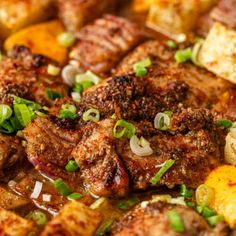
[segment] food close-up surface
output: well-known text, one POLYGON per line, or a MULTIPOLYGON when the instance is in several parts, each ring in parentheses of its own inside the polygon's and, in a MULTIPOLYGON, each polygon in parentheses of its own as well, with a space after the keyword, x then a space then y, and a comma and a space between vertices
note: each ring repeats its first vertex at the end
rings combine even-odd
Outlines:
POLYGON ((191 236, 236 236, 236 230, 236 0, 0 0, 0 236, 191 236))

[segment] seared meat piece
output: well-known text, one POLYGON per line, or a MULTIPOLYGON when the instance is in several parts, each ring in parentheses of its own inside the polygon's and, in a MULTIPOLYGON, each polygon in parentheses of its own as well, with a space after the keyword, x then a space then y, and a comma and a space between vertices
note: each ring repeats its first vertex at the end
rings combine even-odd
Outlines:
POLYGON ((152 60, 152 65, 147 76, 146 76, 152 83, 154 87, 158 87, 171 81, 176 80, 184 81, 189 87, 189 90, 187 98, 186 105, 192 107, 205 107, 210 108, 212 104, 217 103, 219 96, 233 86, 233 85, 222 79, 203 69, 197 67, 189 63, 178 64, 173 61, 173 57, 174 53, 169 51, 164 45, 157 41, 150 41, 145 43, 138 47, 123 60, 118 67, 115 74, 121 75, 129 73, 133 71, 133 64, 145 58, 150 57, 152 60))
POLYGON ((103 14, 108 12, 114 9, 115 4, 116 0, 68 0, 66 1, 62 0, 58 0, 59 16, 65 25, 68 31, 76 32, 77 31, 83 26, 89 22, 99 17, 103 14))
POLYGON ((21 144, 21 140, 18 137, 1 134, 0 135, 0 182, 3 181, 8 181, 8 180, 10 174, 12 179, 13 174, 11 170, 16 168, 11 168, 17 163, 19 164, 25 157, 26 155, 24 149, 21 144))
POLYGON ((76 144, 81 138, 81 132, 75 129, 73 123, 71 126, 70 119, 69 121, 52 116, 50 117, 40 117, 36 118, 33 122, 26 127, 24 131, 24 135, 27 142, 26 152, 29 160, 39 171, 48 176, 52 178, 58 178, 60 177, 75 185, 78 183, 78 172, 70 173, 65 171, 65 166, 71 158, 71 153, 76 144))
POLYGON ((111 130, 114 125, 114 120, 105 120, 97 124, 92 124, 84 129, 84 136, 77 146, 73 151, 72 155, 75 159, 79 165, 84 179, 84 183, 87 188, 91 192, 96 195, 112 196, 113 194, 123 196, 128 191, 129 183, 129 178, 121 159, 119 157, 116 152, 116 140, 112 136, 111 130))
POLYGON ((28 99, 33 100, 44 105, 52 105, 53 101, 47 97, 45 90, 48 89, 61 93, 64 97, 67 93, 67 87, 63 84, 61 78, 52 76, 47 73, 47 68, 48 64, 56 64, 48 59, 40 55, 32 54, 29 49, 23 46, 15 46, 9 54, 0 64, 0 103, 11 104, 12 100, 11 94, 28 99))
POLYGON ((200 17, 199 21, 197 25, 197 33, 198 33, 203 36, 206 36, 214 22, 219 22, 231 28, 236 29, 236 1, 234 0, 220 0, 218 4, 211 10, 206 14, 201 17, 200 17))
POLYGON ((218 223, 216 227, 212 228, 207 224, 206 220, 192 209, 188 207, 161 202, 149 202, 148 201, 146 205, 144 201, 143 203, 130 212, 119 222, 113 227, 111 235, 116 236, 133 236, 137 235, 142 236, 164 236, 162 235, 175 236, 180 235, 180 233, 178 233, 173 230, 168 216, 168 212, 173 210, 179 214, 184 224, 184 231, 181 235, 189 236, 227 236, 230 231, 227 225, 223 222, 218 223))
POLYGON ((220 156, 221 158, 220 148, 217 133, 213 124, 213 118, 208 110, 200 109, 195 110, 187 109, 173 115, 172 121, 173 125, 171 131, 161 132, 153 128, 153 124, 148 122, 133 122, 136 128, 138 137, 143 136, 149 141, 154 154, 145 157, 141 157, 134 154, 130 148, 129 140, 125 138, 117 139, 112 136, 112 130, 115 124, 115 120, 104 120, 94 125, 87 126, 83 137, 71 154, 79 165, 85 185, 91 192, 100 196, 119 195, 124 195, 129 189, 138 190, 143 190, 152 187, 151 183, 151 179, 168 159, 172 159, 176 162, 161 179, 155 187, 166 185, 170 187, 181 184, 185 184, 194 188, 204 181, 205 178, 212 169, 221 163, 220 156))
POLYGON ((153 120, 157 112, 161 111, 177 109, 179 103, 185 102, 189 88, 185 82, 181 81, 171 81, 168 83, 158 87, 154 87, 151 81, 147 78, 139 78, 132 75, 126 75, 124 76, 117 76, 104 81, 104 82, 96 87, 93 87, 89 90, 85 91, 83 98, 83 102, 90 106, 98 108, 103 113, 108 116, 116 113, 118 117, 121 117, 125 119, 141 120, 142 119, 153 120))
POLYGON ((125 19, 110 15, 106 15, 102 18, 98 19, 92 24, 88 25, 83 28, 76 34, 78 41, 75 45, 72 52, 72 57, 79 62, 81 68, 85 70, 91 70, 97 74, 109 73, 116 65, 124 55, 138 44, 143 37, 138 27, 133 23, 125 19))

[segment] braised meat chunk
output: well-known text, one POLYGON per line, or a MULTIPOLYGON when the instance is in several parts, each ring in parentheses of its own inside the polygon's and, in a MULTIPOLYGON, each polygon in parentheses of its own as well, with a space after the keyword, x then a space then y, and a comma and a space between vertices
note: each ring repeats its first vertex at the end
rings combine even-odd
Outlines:
POLYGON ((224 222, 219 223, 215 228, 211 228, 207 223, 205 219, 199 215, 192 209, 184 206, 171 204, 162 202, 144 202, 126 215, 123 219, 114 226, 111 235, 116 236, 124 236, 128 235, 133 236, 137 235, 142 236, 161 236, 166 235, 171 236, 180 235, 180 232, 177 232, 172 228, 169 215, 170 212, 174 212, 180 216, 184 226, 181 235, 195 236, 199 235, 210 236, 225 236, 229 234, 229 229, 224 222))
POLYGON ((49 98, 46 92, 47 89, 58 93, 62 96, 67 96, 67 87, 62 82, 61 77, 49 75, 47 69, 49 64, 53 64, 56 66, 54 62, 52 62, 48 59, 40 55, 32 54, 29 49, 23 46, 16 46, 9 52, 9 56, 4 59, 0 64, 0 86, 1 104, 11 104, 12 100, 12 95, 14 95, 31 100, 33 100, 43 105, 47 105, 49 106, 53 104, 53 100, 49 98))
POLYGON ((110 15, 106 15, 102 18, 98 19, 93 23, 84 27, 76 34, 78 41, 75 45, 71 54, 72 58, 78 61, 81 68, 85 70, 91 70, 97 74, 109 73, 111 69, 113 69, 119 61, 124 55, 138 44, 143 37, 137 25, 125 19, 115 16, 110 15))
POLYGON ((68 1, 61 0, 56 1, 58 2, 59 16, 64 23, 68 31, 76 32, 77 31, 83 26, 93 20, 101 16, 102 14, 107 13, 113 10, 115 6, 116 0, 66 0, 68 1))

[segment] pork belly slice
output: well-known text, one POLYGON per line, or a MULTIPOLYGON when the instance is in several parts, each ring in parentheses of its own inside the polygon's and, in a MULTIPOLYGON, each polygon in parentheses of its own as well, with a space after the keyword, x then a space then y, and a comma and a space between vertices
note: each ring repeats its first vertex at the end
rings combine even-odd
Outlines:
POLYGON ((153 154, 149 156, 143 157, 138 156, 133 153, 130 148, 129 139, 125 138, 117 139, 112 136, 112 130, 116 122, 111 119, 106 119, 87 127, 86 133, 73 151, 72 155, 78 164, 86 187, 91 193, 101 196, 112 196, 116 195, 120 196, 125 195, 128 191, 147 190, 145 189, 156 188, 165 185, 171 188, 177 185, 184 184, 194 188, 203 182, 205 178, 210 171, 221 163, 221 154, 217 131, 214 127, 213 122, 213 118, 208 110, 200 109, 195 110, 189 109, 174 114, 172 120, 173 123, 171 131, 158 131, 154 129, 152 122, 132 122, 135 126, 138 137, 142 136, 148 140, 153 150, 153 154), (155 186, 152 186, 151 179, 163 165, 169 159, 175 160, 174 164, 155 186))
POLYGON ((59 11, 59 16, 66 27, 68 31, 76 32, 77 31, 83 26, 104 14, 114 10, 116 0, 66 0, 68 1, 61 0, 57 0, 57 4, 59 11))
POLYGON ((149 57, 152 61, 152 65, 149 69, 149 73, 146 77, 150 80, 154 87, 159 86, 163 84, 174 80, 183 81, 189 86, 189 90, 187 98, 186 107, 194 107, 198 108, 201 107, 210 108, 212 104, 217 103, 219 96, 233 87, 233 85, 221 78, 216 76, 212 73, 209 72, 204 69, 197 67, 190 63, 177 64, 173 58, 175 52, 168 50, 166 46, 161 43, 157 41, 149 41, 139 46, 132 52, 122 60, 116 70, 115 75, 122 75, 133 72, 133 64, 145 58, 149 57))
POLYGON ((102 18, 98 19, 93 23, 82 28, 76 35, 78 40, 72 50, 71 54, 72 58, 78 61, 81 68, 85 70, 90 70, 97 74, 101 75, 108 73, 112 70, 125 54, 133 48, 143 39, 143 35, 137 25, 125 19, 116 16, 110 15, 106 15, 102 18))
POLYGON ((229 235, 230 231, 226 223, 222 222, 218 223, 215 228, 211 228, 203 217, 201 216, 191 208, 185 206, 166 203, 164 202, 151 202, 144 202, 139 205, 133 210, 124 216, 112 229, 111 236, 124 236, 128 235, 132 236, 136 235, 143 236, 152 236, 150 235, 161 236, 165 235, 172 236, 176 236, 181 234, 176 232, 172 229, 168 214, 171 211, 175 211, 181 218, 183 222, 184 226, 184 231, 181 235, 195 236, 199 235, 210 236, 214 235, 217 236, 224 236, 229 235))
POLYGON ((5 182, 9 180, 9 178, 13 178, 15 174, 16 170, 16 163, 19 167, 26 155, 25 151, 21 143, 21 139, 15 136, 6 135, 4 134, 0 134, 0 182, 5 182))
POLYGON ((52 76, 48 74, 47 69, 48 65, 51 64, 57 66, 56 63, 40 55, 32 54, 30 50, 23 46, 15 46, 9 53, 9 54, 4 60, 0 62, 0 103, 11 104, 13 95, 28 99, 33 100, 43 105, 51 106, 53 104, 53 100, 49 99, 45 91, 47 89, 58 92, 63 96, 67 96, 67 86, 63 84, 62 79, 58 76, 52 76))
POLYGON ((61 210, 57 216, 50 222, 47 224, 44 230, 40 235, 40 236, 63 235, 74 236, 72 235, 90 236, 94 235, 95 232, 102 220, 102 215, 94 210, 93 210, 81 203, 79 203, 75 201, 71 201, 71 202, 66 204, 61 210))

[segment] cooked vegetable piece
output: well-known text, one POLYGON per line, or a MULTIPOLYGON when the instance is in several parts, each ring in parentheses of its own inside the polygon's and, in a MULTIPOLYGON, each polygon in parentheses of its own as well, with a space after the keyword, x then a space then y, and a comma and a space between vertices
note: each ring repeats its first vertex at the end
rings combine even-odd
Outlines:
POLYGON ((64 32, 64 28, 60 22, 55 20, 49 22, 38 24, 25 28, 14 34, 7 39, 4 44, 4 47, 8 52, 15 44, 27 46, 31 49, 33 53, 41 54, 55 60, 60 63, 65 63, 67 56, 67 50, 65 47, 61 46, 57 39, 58 35, 64 32))
POLYGON ((184 230, 184 224, 179 213, 173 210, 171 211, 170 211, 167 213, 171 226, 172 229, 176 232, 180 233, 184 232, 185 228, 184 230))

